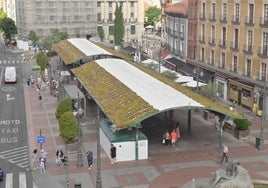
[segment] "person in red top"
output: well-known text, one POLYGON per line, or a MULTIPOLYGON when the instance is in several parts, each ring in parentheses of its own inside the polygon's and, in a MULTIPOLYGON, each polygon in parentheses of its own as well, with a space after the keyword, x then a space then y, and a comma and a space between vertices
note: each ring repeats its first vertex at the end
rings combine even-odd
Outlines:
POLYGON ((171 139, 172 147, 175 147, 176 142, 177 138, 177 134, 175 129, 171 132, 170 136, 171 134, 171 139))

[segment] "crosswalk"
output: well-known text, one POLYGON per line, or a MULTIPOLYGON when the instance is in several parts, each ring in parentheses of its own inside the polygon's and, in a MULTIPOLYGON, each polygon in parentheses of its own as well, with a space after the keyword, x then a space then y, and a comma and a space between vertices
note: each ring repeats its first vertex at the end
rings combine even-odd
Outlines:
POLYGON ((36 184, 33 182, 31 182, 27 184, 26 175, 26 173, 24 172, 19 172, 18 177, 12 173, 7 173, 5 176, 5 188, 30 188, 30 187, 34 188, 38 188, 36 184), (20 182, 15 182, 15 181, 19 181, 20 182), (18 185, 19 187, 16 186, 18 185))
POLYGON ((21 64, 25 62, 21 59, 11 59, 9 60, 0 60, 0 64, 4 65, 7 64, 9 65, 14 64, 21 64))
POLYGON ((28 168, 30 167, 29 164, 28 148, 27 146, 23 146, 21 147, 15 148, 8 150, 7 150, 0 152, 0 158, 4 159, 10 162, 11 163, 16 165, 22 168, 30 169, 28 168))

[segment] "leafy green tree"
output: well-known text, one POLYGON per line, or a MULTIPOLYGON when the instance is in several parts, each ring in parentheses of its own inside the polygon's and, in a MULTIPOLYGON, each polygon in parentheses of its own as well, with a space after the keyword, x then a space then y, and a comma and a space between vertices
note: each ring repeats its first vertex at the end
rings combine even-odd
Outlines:
POLYGON ((222 93, 222 91, 220 91, 220 86, 219 88, 218 84, 214 83, 209 83, 209 84, 202 87, 200 93, 203 96, 212 100, 212 101, 216 101, 220 98, 219 97, 218 93, 222 93))
POLYGON ((1 19, 0 22, 0 27, 4 34, 5 38, 9 40, 10 42, 11 40, 12 35, 18 34, 17 33, 17 28, 15 24, 14 20, 13 20, 10 18, 4 17, 6 18, 1 19))
POLYGON ((144 20, 145 26, 153 25, 151 26, 153 26, 158 22, 160 21, 161 17, 161 9, 154 6, 152 6, 146 10, 145 13, 145 22, 144 20))
POLYGON ((0 9, 0 20, 2 20, 2 19, 7 17, 7 14, 2 10, 4 9, 0 9))
POLYGON ((31 30, 28 36, 28 39, 32 41, 33 42, 33 46, 35 46, 37 42, 39 39, 39 38, 36 33, 35 31, 31 30))
POLYGON ((64 40, 68 39, 68 34, 65 32, 61 32, 57 29, 55 29, 52 33, 52 35, 45 37, 42 41, 40 47, 41 45, 41 50, 45 50, 48 51, 49 55, 51 54, 52 55, 55 53, 54 48, 53 50, 52 45, 61 41, 64 40))
POLYGON ((55 113, 56 118, 59 120, 60 116, 64 113, 70 111, 72 112, 73 108, 72 107, 72 100, 70 98, 66 98, 62 100, 61 100, 58 105, 55 113))
POLYGON ((75 137, 76 138, 78 135, 78 124, 75 117, 71 111, 66 111, 68 112, 65 112, 60 116, 59 123, 60 136, 62 137, 66 144, 67 143, 72 143, 75 137))
POLYGON ((104 38, 104 32, 103 27, 99 27, 98 30, 98 34, 101 40, 102 42, 104 38))
POLYGON ((49 59, 48 58, 44 53, 44 51, 43 53, 42 51, 38 53, 36 58, 37 66, 38 64, 41 68, 41 71, 44 71, 47 66, 48 68, 49 63, 49 59))
POLYGON ((174 80, 178 78, 176 73, 168 70, 165 71, 160 74, 167 78, 173 81, 176 81, 174 80))
POLYGON ((120 44, 122 41, 124 34, 124 20, 122 12, 122 5, 118 6, 118 4, 116 4, 115 16, 114 23, 114 37, 115 45, 120 45, 120 44))

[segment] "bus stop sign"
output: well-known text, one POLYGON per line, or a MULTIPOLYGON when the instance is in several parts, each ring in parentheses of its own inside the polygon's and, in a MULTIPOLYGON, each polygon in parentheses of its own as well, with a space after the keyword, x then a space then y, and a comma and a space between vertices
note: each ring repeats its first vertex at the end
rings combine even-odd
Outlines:
POLYGON ((38 136, 37 140, 38 144, 42 144, 45 143, 45 137, 43 136, 38 136))

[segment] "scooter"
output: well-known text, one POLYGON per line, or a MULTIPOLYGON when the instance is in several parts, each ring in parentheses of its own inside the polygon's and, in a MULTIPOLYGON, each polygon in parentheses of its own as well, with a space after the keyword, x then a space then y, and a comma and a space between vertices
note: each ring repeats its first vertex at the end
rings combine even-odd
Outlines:
POLYGON ((0 181, 3 181, 4 179, 4 172, 0 167, 0 181))

